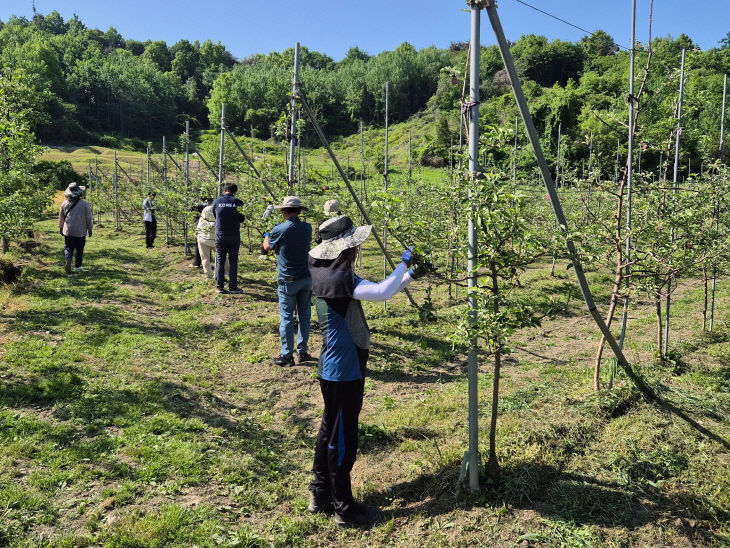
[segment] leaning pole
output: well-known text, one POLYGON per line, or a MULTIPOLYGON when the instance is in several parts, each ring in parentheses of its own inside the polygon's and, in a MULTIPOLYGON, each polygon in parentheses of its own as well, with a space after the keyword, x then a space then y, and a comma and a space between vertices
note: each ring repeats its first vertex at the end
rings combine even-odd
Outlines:
MULTIPOLYGON (((554 212, 559 229, 567 233, 567 222, 552 179, 527 102, 497 11, 495 0, 484 0, 489 18, 496 37, 505 68, 508 74, 518 108, 527 132, 528 138, 533 149, 544 184, 554 212)), ((606 324, 596 306, 575 247, 574 241, 567 239, 566 244, 573 268, 587 308, 592 317, 615 355, 620 366, 634 385, 646 399, 655 400, 656 395, 652 388, 634 370, 624 355, 612 333, 606 324)))

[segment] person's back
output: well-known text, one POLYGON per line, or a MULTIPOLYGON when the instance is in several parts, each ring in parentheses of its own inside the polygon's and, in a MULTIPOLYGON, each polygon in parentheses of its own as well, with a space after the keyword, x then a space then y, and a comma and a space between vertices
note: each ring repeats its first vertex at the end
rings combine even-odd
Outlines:
POLYGON ((202 211, 195 230, 198 241, 203 241, 204 244, 209 246, 214 247, 216 224, 216 219, 213 214, 213 207, 209 205, 205 207, 202 211))
POLYGON ((312 228, 310 224, 302 221, 296 216, 288 219, 274 228, 269 238, 270 244, 277 254, 279 279, 299 280, 309 277, 308 258, 312 237, 312 228))
POLYGON ((87 232, 92 230, 93 226, 93 219, 91 207, 87 201, 80 198, 71 198, 65 200, 61 206, 59 214, 59 226, 64 236, 81 237, 85 237, 87 232))
POLYGON ((232 193, 227 193, 217 198, 213 203, 213 214, 215 218, 215 230, 216 240, 220 239, 231 240, 240 240, 240 228, 241 216, 237 208, 243 206, 243 202, 232 193))
POLYGON ((242 201, 235 197, 237 190, 237 185, 233 183, 227 183, 224 188, 224 194, 215 200, 212 205, 212 211, 215 218, 215 230, 216 264, 215 270, 216 288, 219 293, 225 293, 224 282, 225 282, 224 265, 229 261, 229 292, 235 294, 242 293, 237 284, 238 258, 240 243, 240 226, 243 215, 239 212, 238 208, 244 205, 242 201))
POLYGON ((64 193, 66 199, 62 204, 59 211, 58 226, 60 232, 64 237, 65 272, 71 273, 72 260, 75 255, 75 271, 82 271, 83 255, 87 233, 91 237, 93 226, 93 214, 90 204, 81 198, 87 188, 76 183, 71 183, 64 193))
POLYGON ((281 354, 272 359, 274 364, 282 366, 294 365, 294 315, 295 309, 299 317, 297 343, 296 347, 300 363, 308 361, 312 358, 308 353, 308 345, 311 310, 311 278, 308 265, 308 257, 312 236, 312 226, 298 218, 299 214, 308 207, 301 205, 299 197, 287 195, 282 204, 273 207, 280 210, 284 218, 283 222, 275 226, 270 234, 265 232, 263 246, 264 251, 273 250, 277 253, 278 273, 277 279, 280 313, 281 354))

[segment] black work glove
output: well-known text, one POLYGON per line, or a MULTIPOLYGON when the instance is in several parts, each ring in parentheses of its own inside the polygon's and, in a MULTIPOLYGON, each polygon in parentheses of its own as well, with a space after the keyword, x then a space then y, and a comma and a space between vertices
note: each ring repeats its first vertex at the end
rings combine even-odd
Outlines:
POLYGON ((91 237, 92 237, 92 230, 89 230, 88 232, 88 236, 91 237))

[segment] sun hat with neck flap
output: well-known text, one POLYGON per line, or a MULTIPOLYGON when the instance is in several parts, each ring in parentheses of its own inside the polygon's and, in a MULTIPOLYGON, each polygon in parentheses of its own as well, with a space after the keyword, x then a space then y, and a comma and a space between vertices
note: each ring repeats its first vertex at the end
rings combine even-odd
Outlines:
POLYGON ((322 243, 309 251, 309 255, 315 259, 331 260, 337 258, 344 250, 359 246, 365 241, 372 231, 372 225, 367 225, 356 227, 351 219, 347 216, 342 215, 335 217, 324 222, 319 228, 319 233, 322 239, 322 243))
POLYGON ((81 196, 86 190, 86 186, 82 186, 75 182, 71 182, 67 188, 64 192, 64 196, 67 198, 77 198, 81 196))

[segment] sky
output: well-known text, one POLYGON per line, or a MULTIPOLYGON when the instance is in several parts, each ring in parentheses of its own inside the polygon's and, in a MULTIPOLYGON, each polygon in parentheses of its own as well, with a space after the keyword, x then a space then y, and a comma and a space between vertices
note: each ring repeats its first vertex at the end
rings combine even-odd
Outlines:
MULTIPOLYGON (((304 46, 326 54, 338 61, 342 59, 350 47, 355 46, 371 54, 393 49, 407 41, 418 49, 430 46, 445 48, 453 41, 467 41, 469 37, 469 17, 464 0, 424 0, 420 2, 400 0, 300 0, 207 0, 203 2, 187 0, 137 0, 113 1, 85 0, 35 0, 36 9, 43 14, 56 9, 66 20, 76 13, 87 26, 104 30, 113 25, 125 38, 163 40, 171 45, 181 39, 221 42, 239 59, 255 54, 286 49, 298 41, 304 46)), ((730 30, 730 0, 695 0, 691 2, 676 0, 654 0, 653 36, 678 36, 683 32, 704 50, 714 47, 730 30)), ((622 47, 630 44, 631 0, 523 0, 589 31, 606 30, 622 47)), ((515 41, 522 34, 541 34, 553 39, 577 41, 586 33, 538 12, 514 0, 498 0, 498 9, 507 38, 515 41)), ((0 0, 0 20, 6 21, 12 14, 32 17, 33 0, 0 0)), ((650 0, 637 0, 637 41, 647 42, 650 0)), ((487 45, 495 43, 487 16, 482 14, 482 43, 487 45)))

